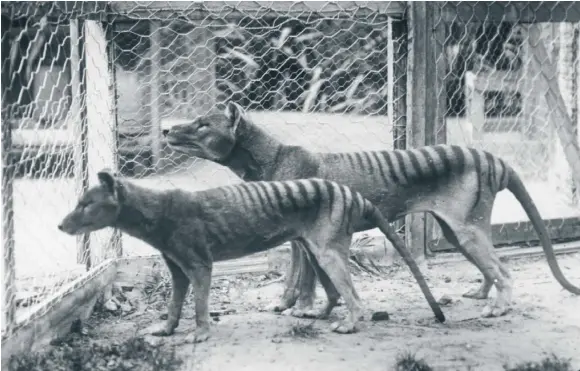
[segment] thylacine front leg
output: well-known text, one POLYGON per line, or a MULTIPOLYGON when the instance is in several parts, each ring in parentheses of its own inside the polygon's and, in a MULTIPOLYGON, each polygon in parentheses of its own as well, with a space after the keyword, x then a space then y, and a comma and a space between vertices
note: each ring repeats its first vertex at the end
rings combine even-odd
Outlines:
POLYGON ((196 329, 193 334, 187 336, 187 340, 196 343, 207 341, 209 337, 210 324, 209 307, 209 297, 211 285, 212 268, 211 265, 205 265, 201 263, 194 266, 186 272, 190 278, 194 291, 195 299, 196 329))
POLYGON ((151 334, 155 336, 168 336, 172 334, 179 323, 183 305, 190 281, 186 274, 182 271, 180 267, 176 264, 166 255, 162 253, 162 256, 166 263, 170 272, 172 279, 172 294, 168 306, 168 312, 166 321, 160 328, 151 334))
POLYGON ((298 254, 299 260, 298 264, 299 268, 296 290, 298 294, 298 298, 294 307, 290 309, 292 315, 298 317, 303 317, 305 313, 312 312, 314 303, 316 283, 317 276, 314 265, 316 262, 310 260, 314 256, 309 256, 308 252, 300 241, 293 241, 292 243, 297 247, 300 253, 298 254))

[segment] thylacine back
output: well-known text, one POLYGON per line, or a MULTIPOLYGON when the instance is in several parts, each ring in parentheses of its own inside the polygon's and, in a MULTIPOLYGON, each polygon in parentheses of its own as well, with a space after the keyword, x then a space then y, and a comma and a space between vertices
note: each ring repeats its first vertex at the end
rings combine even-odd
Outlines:
POLYGON ((209 335, 209 316, 208 299, 213 261, 237 258, 275 247, 288 240, 300 239, 312 260, 328 297, 328 302, 323 310, 312 315, 327 317, 338 301, 339 296, 343 296, 350 312, 348 320, 332 324, 333 330, 343 333, 353 332, 362 315, 361 302, 353 287, 348 268, 348 250, 352 241, 353 226, 366 223, 371 227, 376 226, 386 234, 410 268, 439 321, 444 321, 444 317, 415 262, 394 230, 370 202, 348 188, 326 180, 310 179, 280 182, 263 182, 243 183, 196 192, 187 192, 179 190, 153 190, 116 177, 106 170, 97 174, 101 184, 90 189, 81 196, 75 209, 64 218, 58 228, 69 234, 89 233, 107 227, 117 228, 150 244, 161 252, 172 275, 172 298, 169 304, 167 321, 154 335, 171 335, 178 324, 185 295, 190 282, 194 285, 197 325, 194 341, 205 341, 209 335))
MULTIPOLYGON (((165 132, 169 146, 178 151, 217 162, 229 168, 245 180, 279 180, 317 177, 339 182, 359 192, 373 203, 391 222, 409 213, 429 212, 437 219, 446 239, 466 256, 480 271, 484 278, 480 286, 467 292, 464 296, 475 299, 486 299, 493 285, 498 293, 494 301, 482 311, 482 316, 500 316, 507 312, 511 304, 512 280, 508 271, 498 259, 491 238, 491 212, 497 192, 506 188, 512 192, 525 210, 540 238, 549 266, 558 282, 571 293, 580 294, 580 290, 565 278, 558 265, 547 229, 534 203, 516 172, 502 160, 485 151, 452 145, 439 145, 406 150, 342 153, 313 153, 302 147, 283 144, 249 119, 238 105, 230 102, 223 113, 213 113, 182 125, 177 125, 165 132)), ((315 277, 297 241, 293 241, 291 264, 287 274, 286 289, 281 301, 272 307, 276 310, 283 310, 297 304, 293 314, 300 316, 313 303, 315 277)), ((364 226, 356 230, 365 230, 364 226)))

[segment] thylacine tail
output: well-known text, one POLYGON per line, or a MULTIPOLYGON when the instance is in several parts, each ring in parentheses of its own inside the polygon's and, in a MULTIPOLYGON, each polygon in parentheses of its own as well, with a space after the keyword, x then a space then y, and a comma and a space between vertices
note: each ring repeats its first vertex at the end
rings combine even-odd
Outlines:
POLYGON ((580 295, 580 288, 576 287, 566 279, 559 266, 556 258, 549 233, 541 216, 520 177, 510 166, 506 165, 507 178, 504 183, 506 187, 515 197, 519 201, 526 213, 538 235, 550 268, 555 278, 566 290, 575 294, 580 295))
POLYGON ((364 198, 364 217, 371 223, 380 229, 402 257, 405 262, 409 267, 420 288, 439 322, 445 322, 445 317, 439 305, 433 296, 427 284, 425 279, 416 263, 414 259, 406 248, 403 241, 401 239, 396 233, 394 229, 384 217, 380 211, 369 201, 364 198))

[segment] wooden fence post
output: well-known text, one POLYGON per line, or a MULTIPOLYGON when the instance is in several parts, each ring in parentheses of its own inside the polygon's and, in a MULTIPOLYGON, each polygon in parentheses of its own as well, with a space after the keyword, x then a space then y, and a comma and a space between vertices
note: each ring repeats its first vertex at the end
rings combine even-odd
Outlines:
MULTIPOLYGON (((427 6, 425 1, 408 2, 408 55, 407 78, 407 116, 410 120, 406 121, 406 148, 413 148, 426 145, 426 119, 427 81, 426 77, 427 67, 427 60, 426 55, 428 38, 427 21, 427 6)), ((407 216, 405 221, 406 243, 415 258, 420 261, 425 257, 426 238, 425 221, 425 213, 416 213, 407 216)))
MULTIPOLYGON (((70 117, 69 122, 72 126, 71 130, 73 134, 73 157, 75 188, 75 196, 79 196, 88 188, 87 159, 87 136, 86 103, 85 97, 86 91, 86 77, 85 70, 86 66, 84 54, 84 36, 83 38, 84 21, 75 19, 70 21, 70 38, 71 56, 70 60, 71 78, 71 90, 72 100, 70 108, 70 117)), ((90 252, 90 243, 88 233, 77 237, 77 263, 86 265, 87 271, 91 265, 90 252)))
MULTIPOLYGON (((88 186, 98 185, 97 172, 105 168, 113 170, 117 169, 116 148, 116 121, 113 83, 114 83, 108 52, 106 32, 101 21, 85 20, 84 25, 84 38, 86 69, 85 77, 86 81, 86 99, 87 155, 88 186)), ((91 264, 97 264, 110 257, 111 243, 115 241, 115 232, 108 230, 102 230, 90 234, 90 246, 91 264)))
POLYGON ((151 165, 154 171, 158 171, 163 164, 161 162, 161 117, 160 86, 161 52, 160 21, 150 21, 150 37, 151 43, 150 58, 151 56, 150 73, 151 78, 150 85, 150 99, 151 121, 150 137, 151 153, 151 165))
POLYGON ((2 185, 1 191, 2 195, 2 253, 3 257, 2 264, 2 333, 9 336, 15 324, 15 263, 14 248, 15 244, 14 237, 13 185, 14 175, 14 167, 11 163, 11 149, 12 145, 11 134, 11 124, 7 117, 2 117, 1 129, 2 185))

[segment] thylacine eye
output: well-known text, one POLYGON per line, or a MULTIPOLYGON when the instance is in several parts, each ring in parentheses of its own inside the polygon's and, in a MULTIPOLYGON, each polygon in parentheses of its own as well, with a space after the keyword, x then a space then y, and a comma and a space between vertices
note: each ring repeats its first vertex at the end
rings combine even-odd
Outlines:
POLYGON ((198 125, 198 129, 196 130, 204 130, 208 128, 206 127, 210 126, 206 123, 203 122, 198 125))

